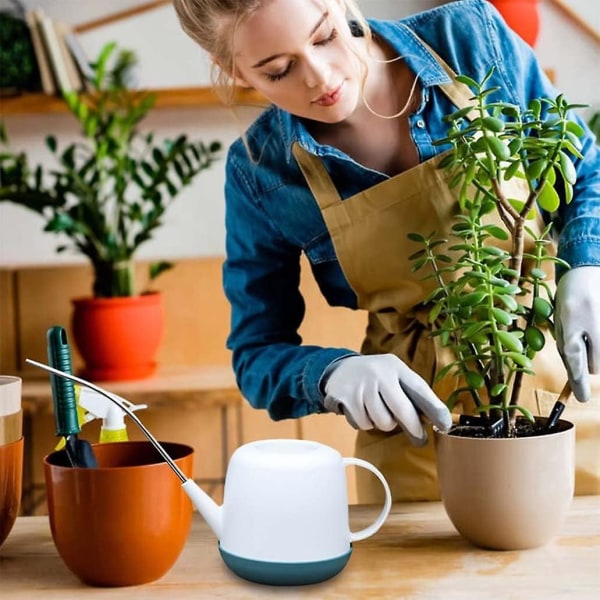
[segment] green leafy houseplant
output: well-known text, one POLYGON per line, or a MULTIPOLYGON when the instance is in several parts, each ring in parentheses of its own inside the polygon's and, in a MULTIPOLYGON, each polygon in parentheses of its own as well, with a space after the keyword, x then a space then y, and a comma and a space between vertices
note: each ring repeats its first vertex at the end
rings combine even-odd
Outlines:
POLYGON ((0 94, 13 94, 23 90, 33 91, 40 88, 40 77, 28 28, 26 22, 18 15, 18 4, 13 10, 0 10, 0 94))
MULTIPOLYGON (((103 47, 96 61, 91 65, 93 74, 89 82, 91 90, 86 94, 71 92, 64 95, 69 108, 81 126, 83 139, 60 148, 55 135, 46 136, 46 144, 57 159, 57 167, 30 166, 26 153, 0 152, 0 199, 15 202, 38 213, 46 219, 45 231, 66 235, 71 242, 57 248, 58 252, 73 250, 84 255, 91 261, 94 272, 93 296, 97 297, 134 296, 133 260, 137 250, 162 224, 165 211, 177 195, 217 159, 221 144, 216 141, 206 144, 181 135, 172 141, 156 142, 153 133, 142 133, 138 127, 156 102, 153 93, 132 90, 128 84, 137 59, 131 51, 116 48, 115 42, 103 47)), ((172 265, 164 261, 150 266, 150 280, 172 265)), ((6 136, 3 129, 0 142, 7 146, 6 136)))
POLYGON ((597 143, 600 143, 600 110, 593 113, 588 122, 588 125, 596 137, 597 143))
POLYGON ((438 336, 442 346, 451 348, 454 359, 437 374, 438 380, 453 373, 464 383, 446 400, 452 409, 460 394, 469 394, 483 423, 495 423, 495 432, 508 437, 515 434, 516 418, 520 412, 530 421, 534 421, 532 414, 518 402, 523 377, 533 373, 532 359, 545 345, 544 329, 553 327, 553 290, 546 280, 546 263, 559 263, 565 269, 569 265, 549 252, 551 223, 538 233, 528 223, 540 208, 550 215, 558 209, 561 200, 553 185, 561 176, 565 202, 571 202, 576 175, 572 157, 580 157, 582 128, 567 117, 568 111, 579 106, 568 104, 564 97, 535 99, 524 112, 514 105, 489 100, 498 88, 486 88, 492 69, 480 84, 465 75, 457 77, 474 91, 474 107, 458 110, 447 116, 448 134, 439 144, 450 144, 451 148, 439 166, 450 171, 450 187, 457 187, 460 209, 453 223, 450 239, 440 239, 435 232, 427 236, 413 232, 408 237, 423 247, 410 256, 414 271, 425 270, 425 277, 433 280, 433 289, 424 302, 431 307, 429 315, 433 336, 438 336), (525 180, 528 191, 525 201, 509 197, 504 193, 503 182, 515 178, 525 180), (502 221, 502 227, 488 219, 493 213, 502 221))

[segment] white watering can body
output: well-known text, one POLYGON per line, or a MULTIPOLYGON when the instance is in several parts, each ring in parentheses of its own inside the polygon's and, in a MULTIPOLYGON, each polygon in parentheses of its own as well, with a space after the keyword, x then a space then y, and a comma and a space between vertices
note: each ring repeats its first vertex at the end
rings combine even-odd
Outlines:
POLYGON ((350 558, 352 543, 373 535, 387 518, 391 505, 391 496, 388 485, 379 471, 368 462, 353 458, 344 458, 333 448, 316 442, 303 440, 273 439, 249 443, 238 448, 231 458, 226 474, 223 505, 219 506, 190 479, 181 486, 218 538, 220 552, 228 566, 245 578, 266 583, 312 583, 328 578, 340 571, 350 558), (372 471, 381 480, 387 499, 380 514, 372 525, 357 532, 350 532, 349 522, 346 473, 347 465, 355 465, 372 471))

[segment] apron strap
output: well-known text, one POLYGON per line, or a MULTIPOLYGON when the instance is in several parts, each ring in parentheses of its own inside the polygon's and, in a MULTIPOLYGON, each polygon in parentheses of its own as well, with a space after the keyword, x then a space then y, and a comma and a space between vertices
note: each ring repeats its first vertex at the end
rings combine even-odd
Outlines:
POLYGON ((337 203, 343 202, 330 176, 319 158, 305 150, 298 142, 294 142, 292 146, 292 152, 300 168, 309 187, 321 210, 323 210, 337 203))

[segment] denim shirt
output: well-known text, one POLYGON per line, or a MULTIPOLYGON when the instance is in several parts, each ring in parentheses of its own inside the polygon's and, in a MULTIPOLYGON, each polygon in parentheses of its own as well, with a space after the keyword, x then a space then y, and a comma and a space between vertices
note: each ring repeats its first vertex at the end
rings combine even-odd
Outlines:
MULTIPOLYGON (((334 147, 317 144, 298 118, 273 106, 264 111, 246 132, 245 140, 239 139, 229 148, 226 171, 226 259, 223 269, 225 292, 233 310, 228 346, 233 351, 233 365, 241 392, 254 407, 266 409, 274 421, 323 411, 321 379, 329 364, 342 357, 355 354, 357 350, 303 345, 298 330, 306 310, 299 288, 301 252, 306 255, 323 296, 330 305, 357 309, 357 300, 340 267, 331 240, 318 207, 292 155, 291 148, 294 141, 321 158, 343 199, 387 179, 387 175, 365 167, 334 147)), ((413 72, 418 73, 422 92, 420 107, 409 119, 410 133, 422 162, 448 149, 432 143, 446 136, 446 126, 441 117, 456 109, 437 85, 449 82, 449 77, 420 40, 435 50, 456 72, 480 81, 492 66, 496 67, 490 85, 500 87, 503 100, 525 108, 531 98, 544 96, 555 98, 559 92, 551 85, 530 47, 509 30, 495 9, 485 0, 461 0, 397 21, 368 21, 374 33, 387 41, 404 58, 413 72)), ((559 254, 573 266, 600 265, 600 155, 593 136, 577 115, 572 115, 586 130, 583 146, 584 160, 577 161, 578 181, 572 202, 555 217, 560 226, 559 254)))

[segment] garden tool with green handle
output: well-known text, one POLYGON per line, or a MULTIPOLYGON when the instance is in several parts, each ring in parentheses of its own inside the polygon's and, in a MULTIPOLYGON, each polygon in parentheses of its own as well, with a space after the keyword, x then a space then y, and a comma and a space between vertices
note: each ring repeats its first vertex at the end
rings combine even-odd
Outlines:
MULTIPOLYGON (((77 405, 74 386, 72 381, 50 374, 56 426, 56 436, 64 436, 65 444, 64 451, 70 466, 77 467, 88 467, 93 468, 97 467, 97 462, 91 446, 89 442, 78 438, 81 429, 79 423, 77 405)), ((65 329, 59 326, 54 326, 47 331, 47 350, 49 364, 55 368, 70 374, 72 371, 70 350, 65 329)))

